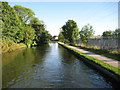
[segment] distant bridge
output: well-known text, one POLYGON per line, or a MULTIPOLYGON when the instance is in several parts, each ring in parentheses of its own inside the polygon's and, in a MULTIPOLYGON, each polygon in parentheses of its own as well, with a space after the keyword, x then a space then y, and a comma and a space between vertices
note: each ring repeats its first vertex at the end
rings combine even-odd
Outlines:
POLYGON ((52 41, 58 41, 58 36, 53 36, 51 40, 52 41))

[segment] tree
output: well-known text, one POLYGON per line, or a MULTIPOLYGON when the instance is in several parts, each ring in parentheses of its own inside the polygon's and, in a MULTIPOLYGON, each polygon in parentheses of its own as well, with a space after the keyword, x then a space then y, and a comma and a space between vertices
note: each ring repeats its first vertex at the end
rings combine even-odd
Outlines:
POLYGON ((38 45, 42 43, 48 43, 48 42, 51 38, 52 37, 49 33, 49 32, 45 30, 45 26, 44 22, 39 20, 39 19, 35 17, 34 16, 30 22, 31 26, 34 28, 35 32, 36 35, 35 40, 38 45))
POLYGON ((40 43, 38 44, 44 44, 48 43, 51 38, 51 36, 48 31, 44 30, 42 31, 41 32, 40 39, 40 43))
POLYGON ((12 8, 9 4, 8 6, 8 2, 0 2, 1 6, 0 5, 1 10, 0 8, 2 19, 1 17, 0 22, 2 25, 0 27, 2 26, 2 37, 3 41, 9 41, 8 44, 11 43, 25 43, 29 48, 32 45, 38 44, 39 45, 41 43, 47 43, 51 37, 51 36, 47 30, 45 30, 45 25, 42 20, 41 22, 38 18, 34 17, 34 12, 28 8, 17 5, 16 5, 13 7, 12 8))
POLYGON ((44 24, 41 24, 40 20, 37 18, 35 17, 34 16, 30 22, 31 26, 34 28, 35 32, 36 35, 35 40, 38 45, 42 42, 40 41, 42 32, 43 31, 45 30, 44 24))
POLYGON ((8 2, 1 2, 2 6, 2 15, 1 13, 2 17, 2 22, 1 20, 2 24, 2 38, 8 38, 13 41, 16 42, 21 42, 19 41, 23 40, 23 30, 22 21, 21 23, 20 19, 16 13, 17 12, 13 9, 15 8, 10 7, 10 5, 8 5, 8 2))
POLYGON ((30 24, 33 25, 39 25, 44 22, 42 21, 41 21, 36 17, 32 17, 31 21, 30 19, 30 24))
POLYGON ((58 36, 58 40, 62 42, 65 42, 66 40, 63 35, 61 30, 58 36))
POLYGON ((62 26, 63 33, 62 31, 62 33, 65 38, 66 39, 71 43, 75 43, 75 40, 79 38, 79 30, 76 22, 72 20, 68 20, 65 25, 62 26))
POLYGON ((19 5, 15 5, 14 8, 16 10, 17 14, 25 23, 29 23, 32 18, 35 14, 34 13, 31 9, 24 7, 23 7, 19 5))
POLYGON ((35 33, 36 35, 34 40, 35 40, 38 45, 40 42, 41 29, 42 26, 39 19, 35 17, 33 17, 30 22, 30 24, 32 27, 33 29, 34 27, 35 33))
POLYGON ((113 37, 113 31, 109 30, 110 31, 104 31, 102 36, 105 37, 113 37))
POLYGON ((82 43, 87 43, 87 39, 93 36, 94 35, 94 31, 91 25, 87 24, 89 25, 86 25, 81 29, 80 34, 81 40, 84 42, 82 43))
POLYGON ((33 41, 35 37, 35 30, 29 25, 25 25, 27 26, 23 29, 25 29, 24 38, 24 42, 29 48, 33 43, 34 45, 34 41, 33 41))
POLYGON ((115 30, 113 34, 115 35, 113 36, 120 37, 120 28, 119 28, 115 30))

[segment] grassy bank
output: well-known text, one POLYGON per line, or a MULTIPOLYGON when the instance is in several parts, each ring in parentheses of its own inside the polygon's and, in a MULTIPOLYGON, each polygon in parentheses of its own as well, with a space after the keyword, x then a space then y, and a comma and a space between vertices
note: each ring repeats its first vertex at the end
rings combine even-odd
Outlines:
POLYGON ((2 40, 2 42, 0 46, 1 46, 2 52, 2 53, 9 52, 13 51, 18 49, 27 47, 25 44, 21 43, 15 43, 12 41, 7 39, 5 40, 6 39, 2 40))
POLYGON ((89 51, 97 54, 105 56, 109 58, 114 59, 120 61, 120 53, 113 51, 108 50, 104 50, 92 47, 82 46, 73 45, 75 46, 75 47, 89 51))
POLYGON ((118 75, 120 75, 120 69, 117 68, 110 65, 99 60, 87 55, 82 53, 77 50, 71 48, 67 46, 63 45, 65 47, 76 53, 85 58, 88 60, 90 60, 99 65, 102 67, 103 67, 108 70, 118 75))

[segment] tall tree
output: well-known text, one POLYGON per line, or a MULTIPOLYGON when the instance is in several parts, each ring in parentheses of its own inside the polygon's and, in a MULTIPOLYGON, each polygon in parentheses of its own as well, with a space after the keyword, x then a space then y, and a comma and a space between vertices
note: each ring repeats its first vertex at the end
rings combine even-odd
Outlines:
POLYGON ((3 4, 0 7, 1 8, 0 12, 1 10, 1 15, 2 17, 0 21, 2 25, 2 38, 5 38, 3 39, 8 40, 12 42, 21 43, 21 42, 25 43, 28 47, 32 45, 43 43, 47 43, 49 40, 51 36, 47 30, 45 30, 45 23, 44 25, 43 21, 38 20, 38 18, 34 17, 34 12, 28 8, 17 5, 14 6, 14 8, 9 5, 8 6, 8 2, 0 2, 0 4, 3 4))
POLYGON ((42 43, 48 43, 49 39, 50 41, 51 36, 48 32, 48 31, 45 30, 45 26, 44 22, 39 20, 39 19, 35 17, 34 16, 30 22, 31 26, 35 29, 35 33, 36 35, 35 40, 38 45, 42 43))
POLYGON ((23 32, 22 21, 21 23, 20 19, 16 13, 17 12, 13 9, 15 8, 10 7, 10 5, 8 5, 8 2, 1 2, 2 4, 2 15, 1 13, 2 17, 2 37, 5 38, 9 38, 9 39, 14 41, 15 42, 21 42, 19 41, 23 40, 23 32))
POLYGON ((31 9, 24 7, 23 7, 19 5, 15 5, 14 8, 16 11, 18 15, 25 23, 29 23, 32 18, 35 14, 34 13, 31 9))
POLYGON ((87 38, 89 38, 93 36, 94 35, 94 31, 91 25, 87 24, 89 25, 86 25, 81 29, 80 34, 81 40, 85 43, 87 43, 87 38))
POLYGON ((79 38, 79 30, 77 24, 74 20, 68 20, 65 25, 62 26, 62 30, 63 30, 62 34, 64 35, 65 39, 66 39, 71 43, 75 43, 75 40, 79 38))

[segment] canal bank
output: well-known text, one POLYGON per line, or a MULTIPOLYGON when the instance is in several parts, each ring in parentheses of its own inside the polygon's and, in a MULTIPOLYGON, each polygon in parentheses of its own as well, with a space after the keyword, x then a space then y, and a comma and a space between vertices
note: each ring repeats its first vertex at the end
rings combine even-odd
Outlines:
POLYGON ((19 49, 26 48, 28 47, 23 43, 18 43, 20 44, 16 43, 12 43, 14 44, 8 45, 7 44, 2 46, 1 48, 2 50, 1 54, 4 53, 11 52, 19 49))
POLYGON ((102 56, 100 57, 98 57, 102 60, 100 60, 97 58, 96 60, 96 58, 97 54, 93 55, 96 57, 92 57, 91 54, 93 54, 93 53, 85 51, 86 50, 81 50, 75 47, 67 45, 68 44, 60 43, 59 41, 60 46, 61 45, 72 53, 79 58, 89 65, 91 66, 102 74, 105 74, 103 75, 109 79, 109 80, 113 82, 120 83, 120 69, 117 69, 120 67, 116 66, 114 66, 120 63, 118 63, 116 64, 116 61, 113 60, 112 62, 114 62, 109 64, 107 63, 109 59, 104 57, 105 60, 106 59, 105 61, 104 59, 104 63, 101 58, 103 58, 102 56), (86 52, 88 53, 83 53, 86 52))

